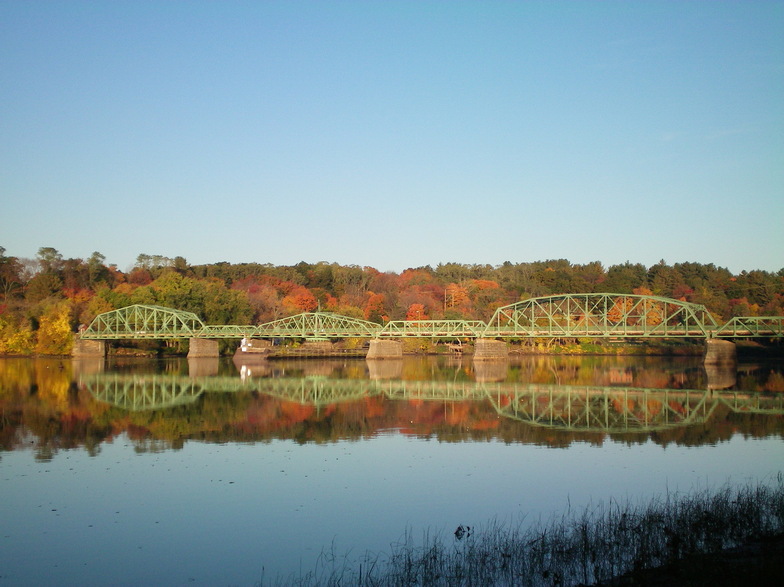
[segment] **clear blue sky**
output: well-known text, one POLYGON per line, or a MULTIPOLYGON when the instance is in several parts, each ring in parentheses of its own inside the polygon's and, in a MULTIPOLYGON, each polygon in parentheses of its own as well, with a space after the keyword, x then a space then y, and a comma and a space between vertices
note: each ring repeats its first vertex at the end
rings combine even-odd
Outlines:
POLYGON ((130 268, 139 253, 185 257, 191 265, 221 261, 284 264, 323 261, 372 266, 383 271, 449 262, 495 264, 565 258, 575 263, 704 262, 739 270, 784 268, 784 3, 780 2, 104 2, 23 2, 0 1, 0 244, 10 256, 33 257, 41 246, 55 247, 65 257, 86 258, 96 250, 121 269, 130 268))

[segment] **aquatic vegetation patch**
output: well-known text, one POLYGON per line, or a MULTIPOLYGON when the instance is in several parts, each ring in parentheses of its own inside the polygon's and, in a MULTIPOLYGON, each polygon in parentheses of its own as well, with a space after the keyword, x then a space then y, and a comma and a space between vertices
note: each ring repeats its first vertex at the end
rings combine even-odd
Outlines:
POLYGON ((337 555, 333 550, 323 552, 315 569, 307 573, 269 581, 262 580, 259 585, 336 586, 348 585, 367 586, 502 586, 591 585, 604 583, 628 573, 661 567, 689 557, 716 553, 784 533, 784 477, 780 472, 774 482, 740 486, 727 485, 715 490, 703 490, 687 494, 669 493, 643 504, 612 501, 589 506, 578 512, 568 510, 561 516, 548 521, 514 525, 492 522, 481 527, 458 525, 453 537, 427 532, 418 544, 409 533, 387 554, 367 553, 358 559, 337 555))

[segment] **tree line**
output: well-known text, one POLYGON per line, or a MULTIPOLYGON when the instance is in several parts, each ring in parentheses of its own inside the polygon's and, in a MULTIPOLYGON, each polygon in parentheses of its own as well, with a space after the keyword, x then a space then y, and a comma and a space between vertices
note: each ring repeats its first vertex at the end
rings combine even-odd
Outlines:
POLYGON ((741 271, 738 275, 713 264, 660 262, 650 267, 631 262, 604 267, 599 261, 576 265, 565 259, 495 265, 448 263, 406 269, 400 273, 379 271, 374 268, 323 262, 282 266, 258 263, 216 263, 191 266, 184 257, 140 254, 131 270, 122 272, 97 251, 85 259, 64 258, 54 247, 41 247, 34 260, 7 256, 0 246, 0 354, 67 354, 79 324, 89 324, 96 315, 133 304, 154 304, 193 312, 209 324, 256 324, 304 312, 320 310, 382 323, 391 320, 443 319, 489 319, 498 307, 532 297, 561 294, 597 292, 651 294, 702 304, 721 322, 735 316, 784 315, 784 267, 775 273, 761 270, 741 271))

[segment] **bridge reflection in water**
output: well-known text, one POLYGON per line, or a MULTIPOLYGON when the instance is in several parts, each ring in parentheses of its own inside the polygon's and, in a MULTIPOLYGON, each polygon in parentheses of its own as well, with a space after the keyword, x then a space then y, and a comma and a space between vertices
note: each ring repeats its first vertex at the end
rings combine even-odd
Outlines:
POLYGON ((97 373, 80 375, 79 384, 98 400, 129 411, 158 410, 191 404, 204 394, 252 392, 321 409, 332 405, 379 397, 392 401, 442 402, 488 402, 499 416, 534 426, 565 430, 606 433, 649 432, 689 426, 706 422, 717 408, 724 406, 733 412, 778 415, 784 415, 784 396, 704 390, 676 389, 651 389, 632 387, 487 382, 479 381, 408 381, 397 379, 345 379, 322 376, 290 377, 254 377, 248 367, 243 366, 240 376, 190 376, 167 374, 139 374, 97 373))

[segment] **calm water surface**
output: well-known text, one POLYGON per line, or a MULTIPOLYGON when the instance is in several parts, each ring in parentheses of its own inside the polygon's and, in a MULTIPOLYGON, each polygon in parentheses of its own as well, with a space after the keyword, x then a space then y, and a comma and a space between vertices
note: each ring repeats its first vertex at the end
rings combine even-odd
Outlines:
POLYGON ((407 359, 401 362, 368 363, 363 360, 276 362, 239 365, 230 360, 192 362, 118 359, 96 361, 0 359, 0 585, 254 585, 262 580, 310 570, 329 552, 359 560, 367 552, 388 552, 391 544, 440 532, 449 541, 458 524, 527 523, 610 499, 637 501, 670 492, 773 479, 784 467, 784 376, 780 363, 740 364, 737 372, 705 372, 697 360, 588 357, 532 357, 497 365, 474 365, 470 359, 407 359))

